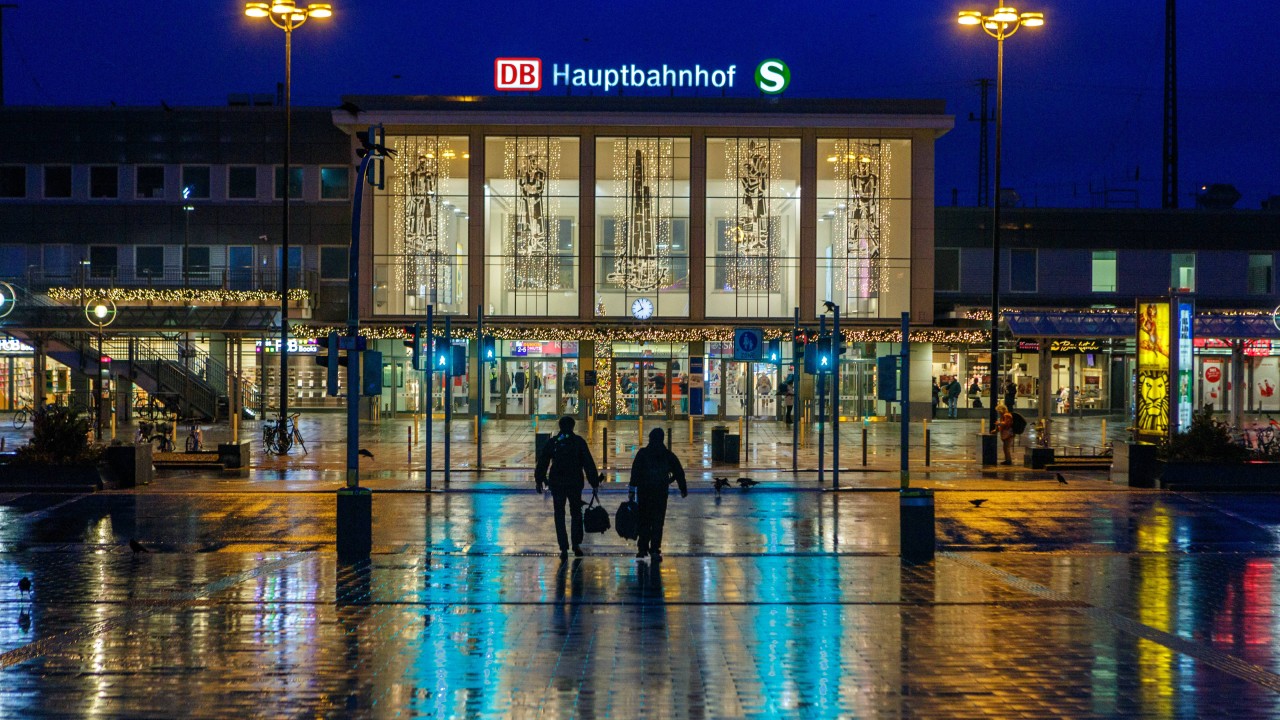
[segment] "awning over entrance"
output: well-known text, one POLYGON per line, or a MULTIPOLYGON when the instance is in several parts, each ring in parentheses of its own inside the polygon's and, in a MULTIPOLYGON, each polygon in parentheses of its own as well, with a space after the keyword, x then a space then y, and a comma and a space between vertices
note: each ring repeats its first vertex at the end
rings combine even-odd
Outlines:
MULTIPOLYGON (((1003 312, 1004 319, 1015 337, 1117 338, 1133 338, 1136 332, 1134 312, 1119 311, 1112 313, 1098 312, 1046 311, 1003 312)), ((1193 333, 1198 337, 1245 339, 1280 338, 1280 334, 1268 313, 1240 314, 1197 314, 1193 333)))

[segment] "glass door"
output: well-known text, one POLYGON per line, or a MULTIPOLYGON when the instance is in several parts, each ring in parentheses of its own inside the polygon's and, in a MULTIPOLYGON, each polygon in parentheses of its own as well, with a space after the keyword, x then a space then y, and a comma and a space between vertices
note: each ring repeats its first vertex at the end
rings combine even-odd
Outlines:
POLYGON ((669 367, 671 363, 667 360, 647 360, 642 362, 644 373, 644 381, 641 386, 641 406, 646 417, 668 417, 670 410, 670 395, 671 385, 669 367))
POLYGON ((577 415, 579 410, 578 401, 580 384, 579 367, 579 361, 575 358, 567 358, 562 361, 564 372, 564 377, 561 385, 562 413, 566 415, 577 415))
POLYGON ((839 366, 840 372, 839 381, 840 411, 842 416, 855 419, 875 414, 875 381, 876 368, 874 359, 855 359, 851 360, 842 360, 839 366))
POLYGON ((618 419, 632 419, 638 416, 641 402, 642 368, 642 363, 628 360, 613 360, 613 390, 614 394, 613 403, 614 417, 618 419))
POLYGON ((723 407, 723 393, 724 389, 723 376, 723 361, 718 358, 707 358, 704 398, 704 417, 718 417, 722 415, 723 407))
POLYGON ((752 416, 757 418, 770 419, 778 419, 778 399, 775 391, 778 384, 778 366, 771 363, 751 363, 753 390, 752 404, 753 408, 752 416))
POLYGON ((507 416, 527 417, 530 413, 530 364, 527 360, 519 359, 504 359, 502 363, 502 371, 499 379, 502 392, 500 398, 501 402, 500 415, 507 416))
POLYGON ((725 360, 720 362, 723 368, 722 379, 724 394, 723 411, 720 417, 729 418, 736 418, 746 415, 748 408, 748 394, 749 384, 753 382, 748 369, 749 363, 725 360))
POLYGON ((541 417, 556 417, 559 406, 559 392, 561 384, 559 360, 538 359, 529 361, 528 384, 529 396, 528 401, 530 412, 541 417))

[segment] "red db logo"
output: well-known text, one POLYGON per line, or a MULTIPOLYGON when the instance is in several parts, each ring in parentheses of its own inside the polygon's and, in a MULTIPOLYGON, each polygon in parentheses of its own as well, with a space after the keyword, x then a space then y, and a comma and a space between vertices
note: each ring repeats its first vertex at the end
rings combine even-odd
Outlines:
POLYGON ((495 89, 499 91, 538 91, 542 88, 541 71, 541 60, 537 58, 496 58, 495 63, 495 89))

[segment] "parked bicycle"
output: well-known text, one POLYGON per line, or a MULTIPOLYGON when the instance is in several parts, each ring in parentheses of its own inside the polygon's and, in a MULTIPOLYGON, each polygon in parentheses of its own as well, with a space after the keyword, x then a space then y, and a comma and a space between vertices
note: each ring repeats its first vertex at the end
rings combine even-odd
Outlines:
POLYGON ((187 421, 190 425, 190 429, 185 441, 185 448, 188 453, 203 451, 203 437, 202 430, 196 418, 192 418, 187 421))
POLYGON ((23 406, 15 411, 12 420, 13 425, 15 429, 22 429, 30 419, 34 409, 29 404, 24 402, 23 406))
POLYGON ((174 452, 174 443, 170 431, 170 424, 166 421, 153 421, 140 420, 137 424, 136 442, 140 444, 149 444, 158 441, 159 445, 158 449, 162 452, 174 452))
POLYGON ((269 419, 264 420, 262 426, 262 437, 264 450, 269 453, 279 455, 288 454, 295 442, 302 447, 304 454, 308 453, 305 442, 297 426, 297 420, 300 415, 296 413, 287 417, 284 421, 269 419))

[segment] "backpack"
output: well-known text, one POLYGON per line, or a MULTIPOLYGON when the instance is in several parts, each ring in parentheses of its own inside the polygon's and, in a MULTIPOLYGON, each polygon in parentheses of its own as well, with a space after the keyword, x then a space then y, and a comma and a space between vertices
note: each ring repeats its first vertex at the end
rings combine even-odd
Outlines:
POLYGON ((1014 412, 1012 414, 1012 424, 1011 428, 1014 434, 1019 435, 1023 434, 1027 427, 1027 421, 1021 414, 1014 412))

